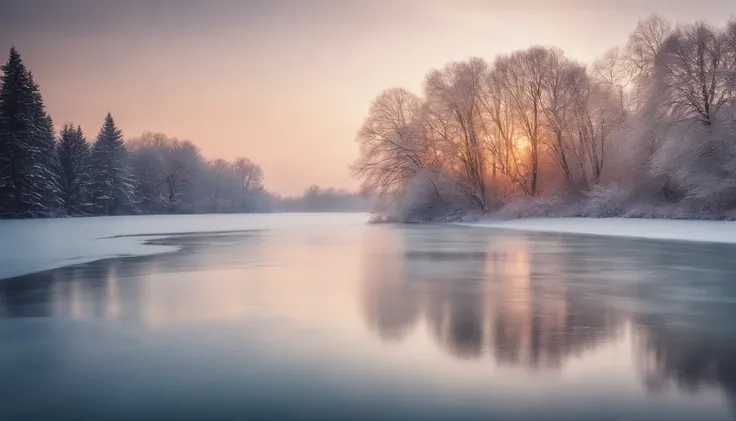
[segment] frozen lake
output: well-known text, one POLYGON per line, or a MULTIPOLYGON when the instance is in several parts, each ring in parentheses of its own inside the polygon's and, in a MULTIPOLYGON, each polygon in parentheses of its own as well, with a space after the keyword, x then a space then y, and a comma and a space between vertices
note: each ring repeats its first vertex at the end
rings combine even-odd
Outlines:
MULTIPOLYGON (((732 420, 736 409, 736 245, 527 232, 463 226, 365 225, 365 215, 236 215, 224 217, 162 217, 24 222, 0 226, 5 233, 28 230, 57 243, 40 246, 57 254, 37 254, 53 270, 0 280, 0 420, 258 420, 262 419, 359 420, 732 420), (68 223, 66 244, 47 230, 68 223), (137 255, 59 267, 71 263, 122 254, 137 255), (75 254, 74 244, 83 244, 96 255, 75 254), (160 254, 142 256, 146 247, 159 247, 160 254), (98 241, 117 241, 104 249, 98 241), (152 240, 154 245, 140 246, 141 239, 152 240)), ((13 268, 9 253, 0 257, 6 274, 31 272, 37 262, 30 256, 13 268)))

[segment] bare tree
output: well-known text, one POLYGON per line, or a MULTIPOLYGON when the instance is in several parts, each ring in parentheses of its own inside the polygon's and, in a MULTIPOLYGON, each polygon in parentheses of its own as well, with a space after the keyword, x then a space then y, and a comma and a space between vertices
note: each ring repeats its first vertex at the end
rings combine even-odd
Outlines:
POLYGON ((736 86, 736 17, 732 17, 729 21, 726 27, 724 38, 724 44, 726 56, 725 65, 724 67, 727 69, 727 77, 731 86, 736 86))
POLYGON ((584 213, 614 215, 637 201, 657 201, 691 205, 720 211, 736 208, 736 143, 733 138, 736 110, 736 20, 732 20, 723 28, 714 29, 702 23, 674 28, 665 20, 655 15, 638 23, 625 48, 612 48, 588 68, 566 57, 561 50, 537 46, 496 58, 492 66, 477 58, 451 63, 439 70, 430 71, 425 80, 425 101, 415 100, 410 119, 396 110, 406 110, 399 94, 387 95, 372 110, 361 133, 361 157, 354 168, 368 190, 381 188, 400 194, 399 214, 418 220, 434 220, 439 213, 460 208, 436 205, 435 197, 449 197, 483 211, 498 207, 489 200, 499 197, 499 185, 510 195, 518 192, 530 197, 563 188, 569 193, 582 194, 593 203, 584 213))
POLYGON ((574 98, 576 102, 574 108, 576 119, 575 129, 578 135, 578 142, 577 147, 585 188, 589 189, 601 183, 604 168, 614 136, 622 129, 626 119, 626 111, 621 106, 619 93, 616 88, 608 84, 598 83, 588 78, 584 78, 585 83, 575 84, 574 98))
POLYGON ((403 89, 397 88, 384 91, 373 102, 369 114, 358 133, 357 139, 360 149, 359 157, 352 166, 353 174, 362 180, 362 192, 369 194, 373 194, 383 197, 391 196, 401 190, 403 186, 425 166, 425 159, 428 151, 423 139, 422 127, 418 124, 422 110, 422 102, 420 98, 403 89))
POLYGON ((208 163, 207 191, 209 198, 209 204, 208 211, 216 213, 233 211, 232 203, 229 198, 229 192, 232 191, 232 186, 237 185, 237 181, 233 176, 231 170, 231 166, 226 160, 218 159, 208 163))
POLYGON ((718 33, 703 22, 679 28, 664 44, 657 66, 657 75, 661 80, 662 86, 665 90, 667 105, 671 114, 679 119, 695 119, 706 125, 711 125, 715 116, 721 108, 732 100, 734 93, 734 87, 730 82, 727 68, 728 56, 726 52, 727 38, 725 34, 718 33))
POLYGON ((542 143, 543 131, 542 125, 543 113, 542 95, 544 87, 545 75, 550 57, 550 50, 543 47, 536 46, 523 51, 512 53, 508 58, 497 61, 496 66, 503 69, 504 83, 519 131, 517 135, 523 137, 529 144, 528 158, 529 164, 527 172, 524 176, 522 187, 528 195, 535 196, 538 192, 538 182, 540 166, 540 155, 542 143))
POLYGON ((653 75, 653 72, 656 60, 664 44, 672 32, 672 26, 670 22, 658 15, 653 15, 643 21, 639 21, 626 46, 626 51, 637 95, 647 85, 653 75))
POLYGON ((171 144, 164 152, 164 160, 162 168, 165 191, 166 206, 170 212, 192 211, 192 204, 194 201, 194 190, 203 166, 203 160, 199 150, 194 144, 189 141, 178 141, 174 139, 171 144))
MULTIPOLYGON (((576 190, 576 181, 573 174, 574 154, 580 150, 574 145, 575 110, 574 105, 578 96, 586 90, 587 76, 583 68, 565 57, 562 51, 554 49, 547 51, 546 70, 542 79, 543 88, 541 92, 541 109, 544 115, 545 129, 549 131, 546 144, 550 151, 552 157, 561 170, 567 190, 571 192, 576 190)), ((584 169, 583 159, 577 156, 583 186, 587 188, 588 181, 584 169)), ((584 140, 579 137, 579 141, 584 140)))
POLYGON ((136 193, 139 209, 145 212, 163 213, 191 212, 193 207, 196 184, 200 178, 200 173, 204 165, 204 161, 198 148, 191 142, 168 137, 162 133, 145 133, 140 137, 127 142, 132 155, 132 166, 137 180, 136 193))
POLYGON ((478 99, 482 94, 484 81, 487 71, 487 65, 482 59, 473 58, 465 62, 450 63, 444 69, 431 71, 425 79, 425 89, 428 102, 437 113, 444 114, 451 126, 445 128, 447 136, 443 136, 447 142, 446 149, 453 160, 457 161, 456 168, 460 170, 458 180, 468 196, 480 210, 487 210, 486 165, 485 149, 481 138, 483 122, 481 117, 478 99))
POLYGON ((250 160, 246 158, 238 158, 233 164, 232 169, 236 175, 240 190, 239 208, 242 210, 250 210, 250 200, 253 193, 262 189, 263 187, 263 172, 260 166, 256 165, 250 160))
POLYGON ((517 145, 517 127, 512 100, 508 92, 506 82, 508 77, 506 73, 510 70, 506 58, 501 58, 496 61, 488 73, 484 85, 484 90, 479 98, 482 118, 486 121, 482 126, 484 133, 484 144, 490 156, 489 162, 494 187, 498 188, 502 177, 526 191, 526 180, 525 176, 528 172, 528 166, 517 145))
POLYGON ((614 47, 606 52, 604 55, 593 63, 591 71, 591 77, 596 83, 608 86, 612 90, 616 93, 619 105, 622 113, 626 114, 630 112, 633 106, 632 101, 634 97, 631 90, 635 76, 625 52, 620 47, 614 47))

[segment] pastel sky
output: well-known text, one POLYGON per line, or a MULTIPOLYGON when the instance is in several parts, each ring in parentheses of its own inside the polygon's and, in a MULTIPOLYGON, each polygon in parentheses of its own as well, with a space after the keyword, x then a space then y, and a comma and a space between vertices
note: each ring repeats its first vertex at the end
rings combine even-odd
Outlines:
POLYGON ((736 1, 721 0, 223 0, 0 0, 0 47, 4 53, 15 44, 40 85, 49 110, 58 127, 66 121, 81 124, 91 139, 96 134, 106 112, 111 111, 128 139, 147 131, 158 131, 196 143, 207 158, 247 156, 264 167, 267 188, 282 194, 295 194, 312 184, 355 189, 358 182, 350 177, 348 166, 358 156, 354 137, 374 97, 387 87, 403 86, 419 93, 426 72, 447 62, 477 56, 492 59, 495 55, 536 44, 560 46, 572 57, 587 62, 614 45, 622 45, 638 20, 656 12, 675 21, 707 20, 720 25, 736 12, 736 1))

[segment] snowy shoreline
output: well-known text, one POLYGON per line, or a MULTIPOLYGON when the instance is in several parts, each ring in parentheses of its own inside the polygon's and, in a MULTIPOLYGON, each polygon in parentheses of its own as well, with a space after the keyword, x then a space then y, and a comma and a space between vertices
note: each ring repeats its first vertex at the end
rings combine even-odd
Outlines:
POLYGON ((680 220, 657 219, 609 218, 577 218, 537 218, 506 220, 483 220, 472 222, 455 222, 451 225, 483 228, 487 228, 535 232, 607 236, 676 241, 704 242, 736 244, 736 221, 680 220))
MULTIPOLYGON (((6 241, 0 242, 0 280, 67 266, 118 257, 143 256, 177 251, 179 247, 150 244, 151 240, 186 234, 243 232, 248 231, 350 226, 362 225, 368 223, 369 215, 358 213, 332 214, 248 214, 214 215, 140 216, 21 220, 0 220, 0 237, 6 241)), ((649 239, 736 244, 736 222, 730 221, 677 220, 612 218, 606 219, 580 218, 536 218, 538 219, 494 220, 449 223, 455 226, 502 229, 522 231, 609 236, 649 239)))
POLYGON ((0 242, 0 280, 67 266, 118 257, 144 256, 178 251, 179 247, 150 244, 149 241, 177 235, 305 228, 347 226, 363 224, 370 218, 367 214, 355 213, 312 214, 282 213, 277 214, 155 215, 12 220, 0 220, 0 236, 4 241, 0 242))

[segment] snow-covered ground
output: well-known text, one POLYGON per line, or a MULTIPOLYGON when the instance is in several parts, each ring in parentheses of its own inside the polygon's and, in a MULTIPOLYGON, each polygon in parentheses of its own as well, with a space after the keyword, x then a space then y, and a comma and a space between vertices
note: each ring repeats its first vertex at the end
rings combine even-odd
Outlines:
POLYGON ((531 219, 505 220, 501 221, 495 220, 464 223, 456 223, 456 225, 538 232, 563 233, 641 238, 652 239, 705 242, 728 243, 736 243, 736 221, 669 220, 653 219, 605 218, 607 219, 587 218, 537 218, 531 219))
POLYGON ((0 220, 0 279, 81 263, 113 257, 145 255, 173 251, 173 247, 143 244, 147 240, 163 237, 169 234, 221 232, 342 226, 364 224, 369 218, 369 214, 344 213, 318 214, 284 214, 179 215, 103 217, 28 220, 0 220))

